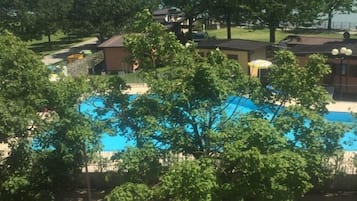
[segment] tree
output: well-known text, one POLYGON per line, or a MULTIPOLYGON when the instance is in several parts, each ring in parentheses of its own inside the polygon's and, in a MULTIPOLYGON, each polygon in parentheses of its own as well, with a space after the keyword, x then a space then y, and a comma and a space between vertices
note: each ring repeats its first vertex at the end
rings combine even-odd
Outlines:
POLYGON ((298 1, 292 0, 284 1, 280 0, 276 1, 256 0, 258 1, 251 1, 250 6, 251 11, 254 13, 253 16, 255 15, 255 19, 259 22, 263 24, 268 26, 270 34, 270 39, 269 41, 273 43, 275 42, 275 32, 278 27, 279 27, 281 22, 285 22, 290 13, 296 8, 297 2, 298 1))
POLYGON ((248 11, 249 11, 247 6, 249 1, 239 0, 233 0, 235 1, 227 0, 211 0, 207 2, 209 16, 212 17, 216 18, 218 20, 222 20, 226 22, 227 30, 227 39, 231 39, 231 29, 232 23, 239 23, 243 21, 244 16, 248 15, 248 11))
POLYGON ((73 6, 68 17, 70 22, 68 25, 67 30, 69 33, 74 32, 89 34, 97 33, 99 38, 102 43, 106 38, 118 33, 123 33, 127 25, 131 23, 131 18, 138 12, 145 8, 155 8, 158 6, 158 2, 155 0, 146 1, 142 0, 129 1, 119 0, 121 1, 113 0, 92 0, 88 1, 82 0, 74 0, 73 6))
POLYGON ((58 1, 37 0, 33 1, 25 0, 21 0, 11 1, 5 0, 0 3, 1 13, 3 21, 4 27, 12 32, 17 36, 24 40, 29 40, 41 38, 43 35, 47 35, 49 47, 51 45, 51 35, 62 29, 66 21, 66 17, 72 5, 72 0, 64 2, 58 1))
POLYGON ((289 14, 285 21, 282 21, 284 27, 284 24, 288 25, 287 26, 291 25, 297 28, 301 27, 301 26, 305 27, 309 27, 321 23, 321 19, 320 21, 322 11, 321 2, 322 1, 300 1, 298 2, 300 3, 296 4, 296 8, 289 14))
POLYGON ((342 149, 339 140, 348 129, 346 126, 338 123, 327 122, 322 115, 327 112, 326 106, 331 100, 326 91, 320 84, 323 76, 329 74, 330 70, 326 64, 326 58, 320 55, 311 55, 305 66, 299 66, 294 55, 290 52, 282 51, 276 53, 274 60, 276 66, 272 68, 269 77, 269 81, 272 87, 275 91, 272 99, 268 98, 266 102, 273 103, 273 107, 269 110, 273 112, 270 122, 283 133, 289 133, 293 136, 288 139, 289 149, 294 152, 300 154, 307 162, 307 167, 306 171, 311 176, 310 182, 316 187, 322 184, 331 174, 331 168, 327 162, 338 151, 342 149), (280 110, 282 105, 285 105, 284 111, 280 110), (293 105, 287 105, 293 103, 293 105))
POLYGON ((117 187, 112 190, 110 194, 105 197, 105 201, 149 201, 153 199, 153 193, 151 189, 149 187, 144 184, 127 183, 125 184, 117 187))
POLYGON ((34 14, 36 18, 37 28, 42 31, 40 32, 47 36, 48 40, 48 45, 51 46, 51 35, 55 33, 60 30, 62 30, 65 25, 67 15, 69 13, 73 3, 73 0, 64 1, 56 0, 37 0, 33 3, 35 3, 34 14))
POLYGON ((1 174, 0 181, 0 195, 2 199, 11 200, 61 200, 64 191, 75 184, 71 182, 81 170, 87 157, 86 153, 96 149, 100 135, 95 135, 95 131, 100 132, 100 127, 91 119, 79 113, 78 106, 80 97, 93 90, 85 79, 79 79, 63 78, 61 82, 55 83, 49 81, 49 71, 41 62, 39 57, 26 48, 25 44, 9 33, 3 33, 0 37, 0 48, 5 51, 0 51, 0 76, 1 80, 0 87, 0 134, 1 140, 10 144, 10 156, 1 156, 0 170, 1 174))
POLYGON ((140 67, 143 71, 152 71, 156 72, 158 68, 166 65, 174 61, 172 59, 176 59, 175 55, 184 49, 173 33, 165 31, 164 26, 155 21, 154 20, 149 10, 145 9, 134 17, 134 21, 133 26, 129 30, 134 34, 128 34, 125 38, 124 44, 131 52, 131 56, 130 60, 138 60, 140 67), (172 47, 172 51, 168 52, 167 49, 172 47))
POLYGON ((180 8, 181 10, 185 15, 185 16, 188 20, 188 35, 190 39, 192 39, 193 25, 196 20, 198 20, 205 11, 205 9, 206 9, 204 5, 206 2, 202 1, 188 0, 178 0, 180 1, 174 0, 165 0, 163 1, 166 6, 172 6, 180 8))
POLYGON ((122 152, 117 153, 111 158, 119 161, 119 167, 120 165, 119 171, 124 181, 138 183, 142 183, 150 185, 153 185, 157 183, 159 177, 162 173, 163 168, 160 163, 160 158, 162 159, 163 157, 157 149, 155 149, 153 145, 145 144, 139 148, 137 147, 129 147, 122 152))
POLYGON ((5 0, 0 2, 0 23, 3 29, 6 29, 10 31, 14 34, 19 37, 23 40, 28 40, 41 38, 42 34, 40 28, 37 23, 37 20, 35 14, 36 2, 25 0, 19 0, 13 1, 9 0, 5 0))
POLYGON ((204 201, 209 201, 213 200, 213 193, 217 185, 216 180, 215 171, 213 167, 208 160, 204 160, 200 162, 196 160, 192 161, 186 160, 178 163, 169 169, 167 173, 160 178, 160 183, 156 191, 158 195, 162 200, 185 201, 191 200, 204 201))
POLYGON ((323 11, 321 11, 325 14, 327 14, 328 24, 328 30, 331 30, 332 26, 332 20, 333 16, 337 13, 348 13, 353 12, 353 6, 357 5, 355 0, 326 0, 328 1, 323 1, 323 11))
POLYGON ((148 28, 146 33, 141 35, 126 36, 128 47, 134 57, 138 59, 142 68, 147 69, 146 76, 150 84, 151 90, 157 96, 143 95, 138 97, 130 104, 132 105, 121 111, 120 115, 130 117, 121 120, 122 125, 130 127, 131 135, 138 133, 142 136, 135 142, 146 141, 154 138, 165 144, 170 142, 170 150, 192 154, 198 158, 212 154, 214 143, 211 138, 216 129, 214 128, 221 117, 225 118, 224 103, 231 94, 242 95, 247 94, 247 90, 246 86, 249 86, 249 80, 236 62, 227 59, 223 54, 218 51, 211 54, 207 60, 203 60, 194 49, 180 45, 173 35, 165 32, 163 29, 157 29, 155 23, 152 28, 148 28), (159 70, 156 67, 156 61, 160 61, 161 65, 166 67, 172 65, 166 72, 164 67, 159 70), (152 134, 155 129, 161 130, 154 137, 152 134), (182 116, 182 111, 186 111, 187 116, 182 116), (171 125, 167 127, 162 127, 162 124, 171 125), (150 109, 145 107, 145 105, 150 105, 150 109), (171 114, 164 114, 161 112, 168 112, 171 114), (136 127, 140 124, 140 128, 136 127), (150 135, 142 135, 147 133, 150 135))
MULTIPOLYGON (((142 148, 145 144, 152 143, 159 153, 182 154, 183 158, 190 157, 194 160, 181 163, 170 163, 170 170, 163 175, 160 181, 166 185, 161 190, 164 199, 191 200, 181 195, 176 186, 183 188, 187 187, 187 192, 194 192, 193 187, 197 187, 199 195, 191 193, 192 200, 201 199, 202 192, 214 196, 216 200, 230 200, 232 194, 242 200, 293 200, 301 196, 312 188, 322 184, 331 173, 328 161, 341 147, 339 140, 347 128, 341 124, 327 122, 322 116, 326 111, 326 104, 331 100, 320 84, 322 76, 330 72, 324 57, 313 55, 305 66, 298 65, 296 58, 292 53, 287 51, 277 52, 271 72, 270 87, 266 88, 259 83, 257 79, 249 77, 244 73, 237 62, 230 60, 219 50, 211 51, 207 57, 201 57, 193 45, 182 46, 163 30, 143 26, 142 33, 126 36, 129 51, 138 59, 144 70, 145 78, 150 88, 147 94, 133 97, 132 101, 115 102, 122 94, 109 92, 105 98, 105 105, 115 115, 110 124, 117 125, 122 135, 135 142, 138 148, 142 148), (217 191, 211 192, 212 188, 202 188, 195 186, 200 182, 197 164, 208 159, 213 162, 200 167, 202 171, 212 168, 217 171, 217 191), (248 100, 244 97, 250 98, 258 105, 248 113, 240 111, 241 106, 248 100), (191 169, 196 174, 186 181, 172 181, 176 174, 186 178, 185 172, 191 169), (153 58, 158 59, 161 65, 157 65, 153 58), (146 35, 152 37, 145 40, 146 35)), ((149 17, 145 11, 135 25, 143 25, 149 17)), ((148 24, 159 28, 158 24, 148 24)), ((210 200, 210 197, 204 197, 203 200, 210 200)))
POLYGON ((311 187, 309 182, 310 177, 306 171, 306 163, 305 159, 292 151, 287 150, 287 141, 276 128, 270 126, 268 121, 257 117, 249 116, 241 119, 236 127, 232 127, 228 133, 235 139, 225 145, 222 155, 222 162, 220 170, 220 188, 219 195, 222 200, 293 200, 304 195, 311 187))

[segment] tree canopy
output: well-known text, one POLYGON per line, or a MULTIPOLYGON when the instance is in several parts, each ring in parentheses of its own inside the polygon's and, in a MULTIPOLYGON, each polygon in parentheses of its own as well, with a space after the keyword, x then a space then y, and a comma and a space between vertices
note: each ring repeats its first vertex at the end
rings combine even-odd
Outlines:
POLYGON ((24 43, 9 33, 5 32, 0 35, 0 46, 3 51, 0 52, 0 106, 0 139, 9 145, 9 155, 0 155, 0 198, 7 200, 62 200, 63 192, 68 188, 73 187, 75 179, 80 172, 89 153, 98 149, 100 134, 100 126, 88 117, 81 114, 78 109, 79 100, 84 94, 88 94, 93 90, 85 79, 63 77, 60 82, 49 82, 49 71, 41 62, 40 58, 34 53, 26 48, 24 43))
MULTIPOLYGON (((293 200, 303 195, 312 188, 323 184, 332 174, 328 161, 341 147, 339 140, 348 129, 341 124, 329 122, 322 117, 326 110, 326 106, 331 100, 320 84, 321 76, 331 73, 322 55, 312 55, 305 66, 300 66, 291 52, 279 51, 275 53, 274 62, 270 75, 270 87, 266 88, 256 79, 245 74, 237 62, 229 59, 219 50, 211 51, 206 58, 199 55, 194 45, 180 45, 175 39, 154 23, 149 23, 153 28, 142 26, 141 34, 127 35, 125 38, 128 50, 141 62, 146 81, 150 88, 148 93, 115 104, 115 100, 123 95, 114 92, 106 94, 105 100, 106 108, 113 112, 116 118, 111 118, 110 125, 117 125, 122 135, 135 142, 137 152, 129 148, 121 154, 125 160, 130 152, 133 161, 143 161, 143 156, 152 156, 146 158, 145 167, 137 168, 136 171, 148 170, 152 171, 155 167, 149 167, 153 153, 161 158, 161 167, 155 177, 159 183, 153 185, 154 194, 163 199, 182 200, 229 200, 238 198, 242 200, 293 200), (248 97, 256 104, 256 109, 249 112, 242 111, 241 107, 249 103, 248 97), (186 172, 193 172, 192 178, 182 181, 171 180, 177 177, 184 179, 186 172), (180 193, 181 186, 188 192, 192 192, 188 198, 180 193), (200 188, 203 181, 199 178, 205 178, 206 188, 200 188), (179 160, 193 160, 180 163, 179 160), (153 58, 158 59, 158 66, 153 58), (156 51, 162 54, 155 55, 156 51)), ((147 19, 151 19, 146 11, 138 16, 136 24, 144 25, 147 19)), ((125 169, 137 167, 135 163, 125 169)))

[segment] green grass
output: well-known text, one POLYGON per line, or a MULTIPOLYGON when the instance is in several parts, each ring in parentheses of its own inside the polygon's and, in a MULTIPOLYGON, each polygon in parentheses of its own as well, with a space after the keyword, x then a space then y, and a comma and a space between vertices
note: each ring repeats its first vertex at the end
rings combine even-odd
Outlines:
POLYGON ((135 73, 130 73, 120 74, 119 76, 123 79, 124 79, 126 83, 144 83, 144 82, 141 78, 139 73, 137 72, 133 72, 135 73))
MULTIPOLYGON (((252 29, 237 27, 233 27, 231 31, 232 31, 232 38, 235 39, 243 39, 261 41, 265 42, 269 42, 269 30, 267 29, 252 29)), ((307 36, 323 37, 332 38, 342 38, 342 33, 340 32, 336 32, 324 30, 311 30, 305 29, 305 30, 283 31, 277 28, 276 35, 276 42, 280 41, 281 40, 287 36, 293 34, 297 34, 307 36)), ((227 38, 226 28, 222 28, 219 30, 207 30, 209 37, 213 37, 219 39, 223 39, 227 38)), ((357 38, 357 34, 353 35, 351 33, 351 38, 357 38)))
POLYGON ((51 46, 49 46, 48 39, 46 35, 41 38, 42 39, 29 41, 27 42, 28 48, 32 50, 38 54, 43 56, 46 55, 50 54, 62 49, 68 48, 76 44, 84 41, 90 38, 91 37, 72 37, 74 36, 69 37, 62 32, 58 32, 55 34, 51 35, 51 46))

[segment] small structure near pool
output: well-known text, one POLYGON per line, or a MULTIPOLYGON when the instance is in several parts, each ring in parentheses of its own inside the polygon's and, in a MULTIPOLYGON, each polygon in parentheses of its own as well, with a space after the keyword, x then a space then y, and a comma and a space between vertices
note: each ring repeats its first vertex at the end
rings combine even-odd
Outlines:
POLYGON ((103 50, 104 56, 105 68, 105 72, 131 72, 135 71, 138 67, 138 65, 134 63, 135 64, 129 64, 127 61, 129 54, 128 50, 124 47, 124 36, 122 35, 117 35, 112 37, 98 46, 100 48, 103 50))

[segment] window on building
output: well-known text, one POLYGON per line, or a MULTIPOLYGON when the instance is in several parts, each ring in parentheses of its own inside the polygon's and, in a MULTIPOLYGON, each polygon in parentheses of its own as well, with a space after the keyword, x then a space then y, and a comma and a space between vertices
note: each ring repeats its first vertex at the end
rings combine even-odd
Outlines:
POLYGON ((231 54, 227 54, 227 58, 230 59, 238 61, 238 55, 231 54))

